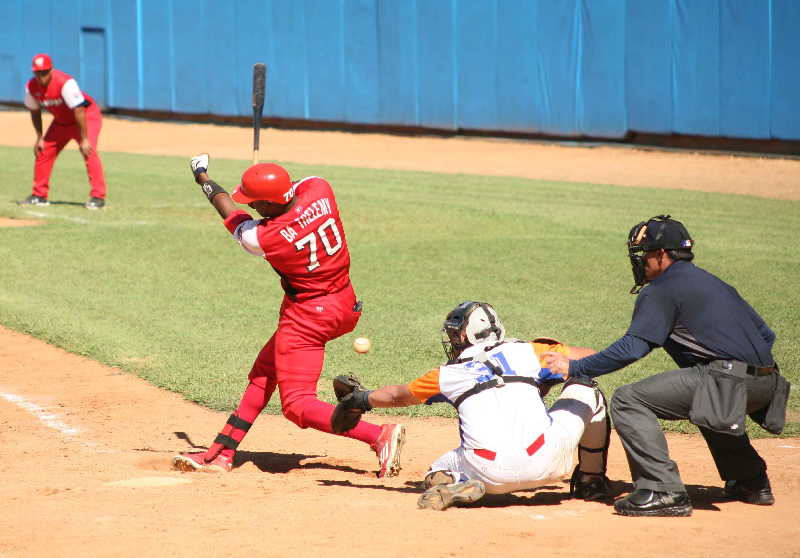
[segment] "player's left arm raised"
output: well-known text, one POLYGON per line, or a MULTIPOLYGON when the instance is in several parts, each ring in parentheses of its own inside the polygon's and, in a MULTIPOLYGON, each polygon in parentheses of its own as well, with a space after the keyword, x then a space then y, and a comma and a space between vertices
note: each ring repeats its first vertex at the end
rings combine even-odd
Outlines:
POLYGON ((239 210, 236 206, 227 191, 214 181, 207 173, 209 164, 209 155, 205 153, 191 157, 190 166, 196 183, 200 185, 203 192, 222 218, 225 219, 230 215, 239 210))

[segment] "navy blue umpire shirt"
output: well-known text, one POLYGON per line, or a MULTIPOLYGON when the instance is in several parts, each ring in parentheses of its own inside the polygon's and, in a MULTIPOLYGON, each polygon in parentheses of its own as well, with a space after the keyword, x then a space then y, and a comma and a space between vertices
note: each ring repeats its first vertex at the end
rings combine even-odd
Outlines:
POLYGON ((582 375, 596 377, 619 369, 645 356, 654 348, 663 347, 680 368, 684 368, 718 359, 741 361, 759 367, 769 367, 775 365, 771 352, 775 334, 753 308, 742 298, 734 288, 710 273, 685 260, 677 260, 640 292, 637 297, 630 326, 625 335, 607 348, 593 355, 569 363, 569 376, 582 375))

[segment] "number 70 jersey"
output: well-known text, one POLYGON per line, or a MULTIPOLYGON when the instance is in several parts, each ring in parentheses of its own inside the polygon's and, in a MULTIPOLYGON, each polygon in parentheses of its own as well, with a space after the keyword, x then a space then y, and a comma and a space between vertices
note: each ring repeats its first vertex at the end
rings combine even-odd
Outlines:
MULTIPOLYGON (((281 277, 281 283, 285 292, 295 300, 302 300, 340 291, 349 284, 350 256, 334 193, 329 183, 321 177, 306 177, 295 184, 295 203, 286 213, 274 218, 256 221, 242 217, 232 232, 245 250, 264 257, 281 277)), ((225 223, 230 227, 236 220, 232 214, 225 223)))

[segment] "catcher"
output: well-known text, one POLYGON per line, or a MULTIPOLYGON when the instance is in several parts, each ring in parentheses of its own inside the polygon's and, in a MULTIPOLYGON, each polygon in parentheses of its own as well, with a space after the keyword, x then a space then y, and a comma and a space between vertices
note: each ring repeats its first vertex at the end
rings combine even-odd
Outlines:
POLYGON ((610 431, 604 395, 591 379, 572 378, 566 383, 557 401, 548 411, 542 399, 552 385, 562 380, 540 365, 539 355, 547 351, 561 352, 570 358, 580 358, 594 353, 592 349, 566 346, 552 339, 538 338, 531 342, 505 338, 505 330, 493 307, 488 303, 470 301, 460 304, 447 315, 443 328, 443 345, 449 361, 406 385, 386 386, 373 391, 366 390, 354 376, 338 376, 333 383, 339 403, 332 416, 332 430, 343 433, 357 425, 363 413, 375 407, 401 407, 425 403, 444 402, 452 404, 458 410, 461 446, 443 455, 432 464, 424 479, 425 490, 418 500, 418 508, 444 510, 453 505, 476 502, 487 493, 500 494, 538 487, 565 477, 572 467, 573 453, 578 447, 579 463, 573 471, 570 483, 570 495, 589 501, 608 500, 610 488, 605 473, 610 431))

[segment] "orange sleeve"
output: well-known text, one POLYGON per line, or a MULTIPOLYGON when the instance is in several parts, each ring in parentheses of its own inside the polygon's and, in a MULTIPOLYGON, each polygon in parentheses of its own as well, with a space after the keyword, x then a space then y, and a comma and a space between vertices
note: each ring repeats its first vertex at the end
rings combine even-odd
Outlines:
POLYGON ((544 352, 554 352, 563 354, 569 358, 570 352, 569 347, 561 343, 554 339, 548 338, 537 338, 530 342, 533 347, 537 357, 541 357, 544 352))
POLYGON ((408 384, 408 389, 422 404, 440 393, 439 376, 439 368, 431 370, 422 376, 414 380, 408 384))

